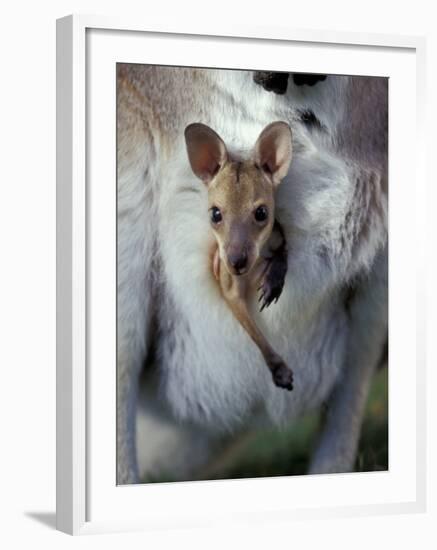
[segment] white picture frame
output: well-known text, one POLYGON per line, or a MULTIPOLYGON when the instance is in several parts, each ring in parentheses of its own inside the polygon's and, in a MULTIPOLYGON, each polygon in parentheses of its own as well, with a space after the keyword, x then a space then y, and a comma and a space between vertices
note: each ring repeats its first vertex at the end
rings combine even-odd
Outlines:
MULTIPOLYGON (((90 77, 89 38, 93 31, 105 32, 109 41, 119 33, 135 37, 152 35, 165 42, 166 37, 196 37, 200 40, 214 37, 230 43, 238 38, 240 42, 264 44, 311 44, 320 48, 337 47, 367 51, 396 52, 414 60, 410 75, 416 97, 413 136, 416 147, 414 184, 417 214, 425 205, 423 110, 422 93, 425 75, 425 40, 419 37, 326 32, 234 26, 228 29, 192 26, 183 28, 170 24, 159 25, 115 18, 73 15, 57 21, 57 412, 57 529, 72 534, 178 526, 207 525, 222 521, 273 520, 272 510, 256 501, 250 494, 260 490, 273 495, 279 480, 245 480, 237 485, 225 481, 193 484, 164 484, 160 487, 116 487, 114 469, 114 487, 126 512, 122 517, 115 507, 90 516, 90 490, 95 470, 90 431, 97 438, 96 431, 90 430, 90 412, 96 389, 91 391, 89 361, 92 344, 87 327, 92 297, 89 274, 88 230, 96 215, 95 206, 90 206, 88 182, 90 152, 87 148, 87 119, 90 115, 87 81, 90 77), (193 503, 207 499, 213 488, 217 502, 214 512, 202 516, 193 503), (232 498, 245 511, 227 510, 223 504, 232 487, 232 498), (183 514, 177 515, 181 497, 187 503, 183 514), (240 499, 242 490, 249 493, 248 500, 240 499)), ((406 286, 411 298, 406 307, 411 318, 407 327, 394 315, 399 335, 414 328, 415 339, 410 350, 415 357, 414 373, 416 413, 410 427, 415 440, 408 467, 412 479, 405 481, 405 498, 388 492, 386 499, 350 504, 338 502, 329 507, 322 502, 316 506, 281 505, 274 512, 274 518, 323 517, 424 511, 426 496, 425 431, 426 422, 425 381, 424 307, 423 283, 425 264, 424 251, 419 239, 421 218, 416 214, 413 239, 417 239, 416 256, 410 279, 406 277, 399 283, 406 286), (413 286, 413 270, 417 286, 413 286)), ((311 491, 324 484, 324 490, 332 491, 338 484, 354 486, 355 474, 341 475, 332 476, 306 477, 292 482, 311 491)), ((347 61, 333 55, 331 72, 347 72, 347 61)), ((92 491, 102 491, 99 501, 111 502, 112 495, 95 486, 92 491)), ((182 64, 174 51, 165 51, 165 60, 174 59, 174 64, 182 64)), ((115 430, 115 409, 108 421, 108 431, 115 430)), ((123 51, 121 61, 135 61, 127 49, 123 51)), ((102 384, 101 392, 112 392, 113 386, 102 384)), ((100 210, 112 208, 104 199, 100 210)), ((390 338, 401 340, 391 329, 390 338)), ((396 206, 402 210, 402 196, 396 206)), ((191 65, 193 61, 187 58, 184 64, 191 65)), ((372 478, 368 477, 366 483, 372 486, 372 478)), ((114 461, 108 458, 109 469, 114 461)))

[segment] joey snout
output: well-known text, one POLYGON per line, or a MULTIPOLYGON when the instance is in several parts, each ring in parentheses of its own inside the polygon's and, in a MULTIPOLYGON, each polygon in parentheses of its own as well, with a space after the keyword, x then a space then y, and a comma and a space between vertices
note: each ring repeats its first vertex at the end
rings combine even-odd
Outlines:
POLYGON ((231 275, 239 276, 248 273, 254 265, 256 258, 253 247, 246 243, 244 245, 236 244, 232 244, 225 247, 224 254, 224 259, 227 269, 231 275))
POLYGON ((235 275, 241 275, 245 273, 247 269, 248 265, 248 256, 246 250, 241 250, 243 251, 229 252, 227 255, 227 261, 229 266, 232 270, 235 275))

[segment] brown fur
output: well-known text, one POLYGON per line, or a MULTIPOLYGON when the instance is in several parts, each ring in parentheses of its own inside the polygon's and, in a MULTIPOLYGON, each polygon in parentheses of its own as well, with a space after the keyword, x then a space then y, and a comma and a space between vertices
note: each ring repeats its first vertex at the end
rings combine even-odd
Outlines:
POLYGON ((234 270, 228 261, 229 252, 243 250, 248 253, 248 262, 247 271, 251 270, 259 256, 262 249, 271 235, 274 219, 274 202, 272 185, 260 169, 256 168, 253 162, 231 162, 226 163, 208 187, 208 211, 214 206, 219 207, 225 221, 214 229, 214 234, 224 252, 221 257, 230 273, 234 270), (270 215, 266 224, 261 226, 254 221, 253 214, 257 207, 265 204, 270 215))

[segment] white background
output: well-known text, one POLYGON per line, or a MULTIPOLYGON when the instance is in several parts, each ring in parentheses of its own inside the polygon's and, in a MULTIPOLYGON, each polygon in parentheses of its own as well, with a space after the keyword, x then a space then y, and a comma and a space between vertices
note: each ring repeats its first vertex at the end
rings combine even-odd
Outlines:
MULTIPOLYGON (((286 24, 292 27, 369 32, 428 34, 428 128, 436 128, 437 84, 435 70, 437 66, 437 21, 430 3, 418 0, 411 5, 393 1, 369 0, 361 3, 346 1, 247 1, 196 2, 188 0, 169 2, 97 1, 15 2, 2 9, 0 106, 1 150, 0 227, 1 243, 0 300, 2 347, 0 394, 1 442, 0 451, 0 544, 5 548, 38 547, 51 548, 104 546, 114 548, 124 544, 136 548, 229 548, 304 547, 353 548, 416 547, 422 549, 435 547, 437 530, 436 449, 437 407, 432 388, 437 388, 435 372, 429 369, 428 377, 430 421, 429 427, 429 512, 424 515, 362 519, 299 521, 284 523, 248 525, 220 530, 192 530, 70 538, 53 530, 55 499, 55 111, 55 19, 71 12, 133 15, 164 21, 169 15, 181 25, 194 19, 213 18, 214 23, 225 27, 235 22, 258 25, 286 24)), ((437 353, 431 346, 436 329, 436 293, 428 289, 428 304, 430 316, 428 366, 437 365, 437 353)), ((433 210, 436 194, 430 183, 437 179, 429 174, 428 231, 424 236, 430 249, 435 249, 436 216, 433 210)), ((436 280, 436 265, 434 252, 428 279, 436 280)), ((435 158, 436 139, 428 145, 429 161, 435 158)))

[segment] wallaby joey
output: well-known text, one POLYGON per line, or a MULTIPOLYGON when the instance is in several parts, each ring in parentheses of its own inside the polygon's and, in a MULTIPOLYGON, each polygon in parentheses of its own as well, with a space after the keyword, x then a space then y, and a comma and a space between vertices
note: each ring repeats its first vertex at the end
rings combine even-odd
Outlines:
POLYGON ((237 158, 229 153, 224 142, 216 132, 206 125, 198 123, 191 124, 185 128, 185 138, 189 160, 194 173, 208 188, 208 208, 212 229, 216 242, 211 253, 211 268, 220 288, 224 299, 236 318, 259 348, 277 386, 289 390, 293 389, 293 375, 291 370, 273 349, 251 316, 248 305, 256 293, 260 290, 261 311, 280 298, 287 270, 287 255, 285 238, 279 222, 275 220, 275 204, 274 193, 276 188, 287 174, 292 156, 292 134, 288 123, 279 121, 268 125, 258 137, 250 158, 244 159, 237 158))

